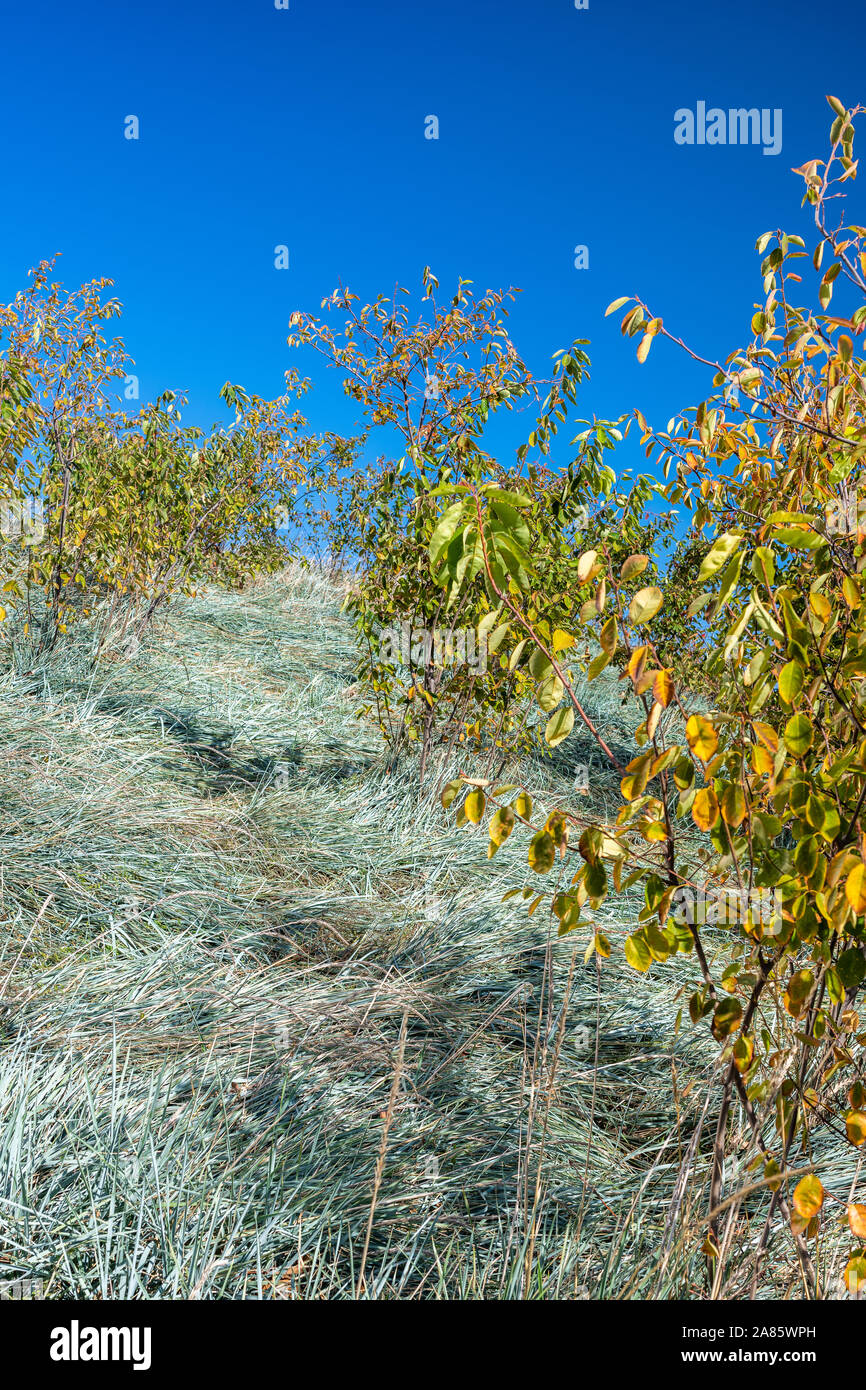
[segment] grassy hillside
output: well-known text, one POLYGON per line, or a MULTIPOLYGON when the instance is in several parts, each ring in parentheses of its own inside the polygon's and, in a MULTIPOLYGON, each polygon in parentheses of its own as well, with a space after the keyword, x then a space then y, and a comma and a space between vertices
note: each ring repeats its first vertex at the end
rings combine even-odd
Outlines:
MULTIPOLYGON (((173 607, 136 654, 102 662, 94 676, 71 642, 54 664, 3 678, 0 1029, 0 1216, 4 1276, 44 1279, 46 1297, 588 1297, 700 1296, 704 1157, 712 1137, 698 1125, 690 1084, 713 1055, 688 1025, 672 1034, 690 961, 637 977, 616 949, 599 977, 575 936, 551 942, 548 917, 502 894, 524 882, 525 846, 508 844, 489 865, 483 835, 458 831, 429 794, 420 799, 413 765, 387 772, 376 732, 353 714, 353 645, 334 590, 314 575, 293 571, 235 594, 212 591, 173 607), (678 1173, 697 1168, 679 1205, 678 1173)), ((564 756, 522 770, 533 789, 570 788, 574 772, 564 756)), ((593 710, 615 737, 614 697, 603 682, 593 710)), ((618 945, 630 926, 610 908, 605 928, 618 945)), ((589 795, 616 804, 598 770, 589 795)), ((784 1293, 784 1259, 767 1275, 783 1282, 763 1292, 784 1293)), ((834 1172, 845 1183, 853 1160, 840 1157, 834 1172)))

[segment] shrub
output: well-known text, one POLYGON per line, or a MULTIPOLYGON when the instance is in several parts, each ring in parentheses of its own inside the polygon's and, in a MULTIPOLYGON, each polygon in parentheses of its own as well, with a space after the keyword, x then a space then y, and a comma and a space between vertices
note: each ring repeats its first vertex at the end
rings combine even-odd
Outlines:
MULTIPOLYGON (((678 560, 665 580, 645 584, 647 557, 635 554, 619 566, 604 546, 583 553, 578 571, 596 590, 565 635, 547 634, 534 613, 536 536, 527 499, 516 499, 505 516, 492 489, 472 485, 457 508, 443 514, 449 558, 445 592, 459 591, 461 557, 471 554, 513 629, 533 648, 530 663, 550 742, 558 742, 581 719, 621 775, 622 807, 614 822, 586 822, 566 805, 538 815, 528 794, 466 777, 451 783, 442 797, 469 823, 488 823, 491 855, 519 824, 529 832, 528 868, 553 883, 545 894, 527 886, 523 895, 548 902, 560 934, 585 930, 588 956, 608 957, 612 944, 591 918, 608 894, 641 882, 644 899, 636 928, 625 941, 626 960, 639 973, 693 952, 702 978, 687 1004, 692 1024, 707 1023, 718 1045, 722 1069, 704 1250, 715 1280, 731 1250, 741 1198, 723 1199, 724 1155, 737 1104, 751 1136, 756 1188, 767 1193, 766 1224, 754 1258, 753 1293, 777 1209, 788 1220, 807 1288, 817 1292, 810 1243, 834 1198, 807 1157, 823 1129, 842 1134, 855 1149, 866 1142, 865 1034, 854 1003, 866 976, 866 636, 864 590, 866 524, 858 507, 866 436, 864 361, 854 346, 866 326, 866 228, 827 221, 855 176, 853 111, 830 97, 834 114, 829 157, 799 168, 819 233, 811 262, 818 278, 816 309, 792 303, 807 253, 803 238, 778 231, 758 239, 764 297, 752 316, 748 345, 713 366, 716 394, 657 433, 636 413, 648 455, 658 454, 669 503, 686 507, 692 521, 678 560), (590 676, 619 659, 645 714, 635 732, 638 754, 622 767, 581 708, 566 655, 591 633, 598 649, 590 676), (706 685, 692 691, 698 708, 685 706, 672 650, 684 615, 668 596, 702 553, 688 619, 700 617, 706 685), (523 575, 506 574, 505 554, 520 546, 523 575), (695 907, 707 899, 737 908, 704 916, 695 907), (643 586, 629 598, 623 584, 639 573, 643 586), (838 285, 845 288, 845 306, 830 309, 838 285)), ((608 312, 628 305, 622 325, 643 362, 656 338, 674 337, 641 300, 621 299, 608 312)), ((846 1208, 853 1243, 845 1281, 856 1292, 864 1280, 863 1206, 846 1208)))
POLYGON ((7 537, 3 591, 16 609, 22 633, 41 653, 51 649, 75 617, 91 618, 97 655, 108 637, 140 632, 175 591, 188 592, 206 578, 239 584, 249 574, 284 563, 287 553, 277 534, 278 518, 287 511, 308 458, 321 446, 305 432, 306 421, 292 402, 308 385, 290 374, 285 397, 270 403, 227 384, 220 394, 236 415, 231 427, 215 427, 209 435, 181 424, 182 399, 169 392, 130 415, 108 395, 131 364, 119 339, 106 340, 105 328, 120 312, 119 302, 102 297, 110 282, 100 279, 70 294, 49 279, 53 263, 43 262, 32 274, 31 286, 0 311, 0 430, 0 487, 7 537))

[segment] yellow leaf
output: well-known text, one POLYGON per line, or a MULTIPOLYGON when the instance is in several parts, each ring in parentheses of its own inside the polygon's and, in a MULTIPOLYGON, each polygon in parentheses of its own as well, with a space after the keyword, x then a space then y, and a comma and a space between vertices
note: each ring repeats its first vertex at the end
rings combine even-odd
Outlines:
POLYGON ((652 758, 651 753, 640 755, 627 765, 626 773, 621 782, 621 789, 624 799, 631 801, 642 794, 647 784, 652 758))
POLYGON ((609 315, 629 302, 629 297, 620 297, 611 302, 608 306, 605 312, 605 317, 609 315))
POLYGON ((645 666, 648 649, 646 646, 640 646, 633 651, 626 668, 629 676, 636 681, 639 679, 645 666))
POLYGON ((825 623, 830 616, 832 611, 830 603, 824 595, 817 593, 810 593, 809 598, 809 603, 813 613, 825 623))
POLYGON ((737 829, 741 825, 746 815, 746 803, 744 793, 739 785, 731 784, 726 788, 722 798, 721 811, 726 823, 737 829))
POLYGON ((694 821, 701 830, 708 831, 712 829, 718 819, 719 811, 717 799, 714 791, 710 786, 698 791, 692 804, 692 817, 694 821))
POLYGON ((569 706, 555 712, 548 721, 545 730, 545 740, 549 746, 555 747, 568 736, 574 726, 574 710, 569 706))
POLYGON ((445 810, 449 809, 457 794, 461 787, 461 783, 459 779, 455 779, 447 784, 442 793, 440 799, 442 805, 445 810))
POLYGON ((760 721, 753 721, 752 726, 759 741, 770 753, 774 754, 778 751, 779 745, 779 740, 778 735, 772 726, 760 721))
POLYGON ((653 739, 657 729, 662 710, 662 706, 658 702, 654 702, 652 706, 646 722, 647 739, 653 739))
POLYGON ((637 828, 647 842, 652 843, 664 842, 667 838, 667 834, 662 821, 652 820, 653 821, 643 820, 638 823, 637 828))
POLYGON ((753 767, 756 773, 767 776, 771 776, 774 771, 774 759, 767 749, 758 745, 753 745, 752 752, 752 759, 753 767))
POLYGON ((848 607, 852 610, 859 608, 861 602, 861 598, 858 587, 855 580, 850 576, 846 574, 842 580, 842 589, 843 597, 848 607))
POLYGON ((851 1111, 846 1118, 846 1129, 849 1141, 856 1147, 862 1146, 866 1140, 866 1111, 851 1111))
POLYGON ((641 625, 651 620, 663 605, 663 594, 657 586, 649 586, 638 591, 632 598, 629 609, 629 616, 632 623, 636 625, 641 625))
POLYGON ((866 912, 866 871, 866 866, 859 862, 848 875, 845 886, 845 895, 854 912, 859 916, 866 912))
POLYGON ((808 1222, 819 1213, 823 1204, 825 1195, 823 1187, 816 1175, 811 1174, 802 1178, 795 1188, 792 1197, 793 1206, 798 1215, 808 1222))
POLYGON ((639 785, 637 776, 632 775, 627 775, 621 781, 621 793, 624 799, 629 802, 636 799, 641 793, 643 789, 639 785))
POLYGON ((617 642, 617 623, 615 618, 611 617, 604 625, 599 636, 599 642, 602 649, 608 656, 612 655, 616 648, 617 642))
POLYGON ((859 1294, 866 1290, 866 1257, 860 1256, 854 1256, 849 1261, 844 1272, 844 1279, 847 1290, 854 1294, 859 1294))
POLYGON ((709 762, 716 752, 718 745, 718 735, 712 723, 702 715, 691 715, 687 722, 686 729, 687 741, 692 752, 705 764, 709 762))
POLYGON ((620 577, 624 581, 641 573, 646 569, 649 563, 649 557, 643 554, 633 554, 626 559, 621 568, 620 577))
POLYGON ((742 1074, 748 1071, 754 1057, 754 1040, 748 1036, 742 1035, 735 1041, 733 1052, 734 1061, 738 1071, 742 1074))
POLYGON ((577 571, 577 576, 580 583, 585 582, 596 561, 597 553, 595 550, 591 550, 581 555, 578 562, 577 571))
POLYGON ((479 789, 475 789, 467 795, 465 803, 465 810, 468 820, 473 824, 479 824, 483 816, 486 803, 486 799, 483 792, 479 789))

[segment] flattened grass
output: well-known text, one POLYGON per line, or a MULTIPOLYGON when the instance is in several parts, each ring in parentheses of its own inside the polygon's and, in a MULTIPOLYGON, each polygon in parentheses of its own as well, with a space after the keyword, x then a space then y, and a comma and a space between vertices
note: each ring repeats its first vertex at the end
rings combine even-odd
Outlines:
MULTIPOLYGON (((2 965, 0 971, 0 1244, 4 1276, 43 1279, 47 1297, 689 1297, 701 1294, 699 1239, 670 1220, 673 1187, 697 1119, 697 1099, 713 1058, 700 1034, 675 1028, 682 974, 633 975, 616 952, 600 976, 583 958, 586 936, 552 939, 549 918, 502 894, 525 881, 525 846, 516 835, 490 863, 482 834, 462 833, 418 787, 410 764, 388 774, 376 732, 353 716, 354 651, 332 587, 313 574, 293 570, 238 595, 210 591, 170 609, 134 656, 107 661, 93 675, 75 643, 28 675, 5 676, 0 755, 2 965), (385 1124, 385 1158, 362 1282, 359 1269, 385 1124), (403 1019, 407 1033, 393 1114, 385 1120, 403 1019)), ((577 746, 522 773, 539 792, 571 789, 577 746)), ((626 739, 613 684, 586 692, 610 736, 626 739)), ((617 943, 632 926, 621 901, 597 914, 617 943)), ((615 807, 616 787, 596 768, 587 804, 615 807)), ((700 1194, 708 1135, 695 1155, 700 1194)))

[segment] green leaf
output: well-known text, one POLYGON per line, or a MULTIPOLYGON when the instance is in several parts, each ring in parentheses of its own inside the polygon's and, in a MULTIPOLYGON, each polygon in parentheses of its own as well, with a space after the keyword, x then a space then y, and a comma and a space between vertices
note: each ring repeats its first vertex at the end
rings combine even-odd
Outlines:
POLYGON ((721 1001, 717 1006, 714 1013, 712 1024, 712 1031, 717 1040, 721 1040, 726 1037, 737 1028, 742 1017, 742 1006, 737 999, 729 997, 721 1001))
POLYGON ((866 959, 861 948, 850 948, 841 952, 836 962, 836 966, 841 980, 846 989, 852 989, 860 985, 866 977, 866 959))
POLYGON ((549 746, 555 747, 567 738, 573 728, 575 715, 572 706, 567 706, 554 713, 548 721, 545 730, 545 740, 549 746))
POLYGON ((543 680, 552 673, 553 667, 548 657, 538 648, 534 648, 528 664, 530 675, 537 680, 543 680))
POLYGON ((497 488, 494 488, 484 493, 491 501, 504 503, 511 507, 526 507, 532 505, 532 499, 527 495, 497 488))
POLYGON ((744 558, 744 554, 738 553, 729 563, 723 574, 720 588, 716 597, 716 611, 721 611, 739 580, 744 558))
POLYGON ((510 622, 506 621, 496 628, 490 635, 487 642, 487 649, 489 653, 495 653, 498 648, 510 629, 510 622))
POLYGON ((641 973, 645 973, 649 970, 652 963, 652 957, 647 943, 642 932, 636 932, 627 937, 624 948, 625 956, 628 963, 632 968, 641 973))
POLYGON ((762 582, 771 590, 775 580, 775 570, 773 552, 769 547, 761 546, 754 551, 751 563, 752 571, 756 579, 762 582))
POLYGON ((491 841, 497 846, 501 845, 512 832, 515 822, 515 815, 511 807, 500 807, 490 821, 489 832, 491 841))
MULTIPOLYGON (((517 510, 508 503, 498 499, 494 499, 491 504, 492 511, 507 529, 507 534, 525 551, 530 543, 530 531, 527 523, 517 510)), ((494 534, 499 538, 504 534, 494 525, 494 534)))
POLYGON ((617 642, 617 620, 612 616, 604 625, 601 631, 599 638, 600 645, 603 650, 610 658, 616 650, 617 642))
POLYGON ((552 671, 542 682, 538 689, 536 698, 541 709, 548 713, 559 705, 564 692, 563 681, 552 671))
POLYGON ((429 552, 431 563, 434 568, 438 566, 439 562, 451 543, 460 524, 463 514, 463 502, 457 502, 443 513, 432 534, 429 545, 429 552))
POLYGON ((553 838, 544 830, 540 830, 531 840, 528 852, 528 861, 531 867, 537 874, 547 874, 553 866, 555 861, 556 848, 553 838))
POLYGON ((603 862, 599 859, 587 865, 584 871, 584 881, 589 897, 596 903, 605 897, 607 890, 607 873, 603 862))
POLYGON ((447 784, 442 793, 440 798, 443 808, 447 810, 453 802, 462 785, 460 779, 455 779, 447 784))
POLYGON ((610 654, 602 650, 593 660, 590 664, 587 671, 587 678, 589 682, 593 681, 607 666, 611 659, 610 654))
POLYGON ((517 666, 529 641, 529 638, 523 638, 517 645, 511 654, 508 664, 508 668, 511 673, 517 666))
POLYGON ((702 562, 698 575, 698 583, 702 584, 717 574, 726 565, 741 542, 742 537, 733 533, 727 532, 717 538, 709 552, 702 562))
POLYGON ((803 669, 799 662, 793 660, 784 665, 780 673, 778 684, 780 696, 786 704, 793 705, 802 689, 805 678, 803 669))
POLYGON ((789 752, 796 756, 801 756, 808 751, 812 744, 814 733, 812 723, 808 716, 801 712, 792 716, 787 722, 784 732, 784 742, 789 752))
POLYGON ((773 532, 773 540, 794 550, 809 550, 816 549, 825 543, 823 539, 817 532, 800 528, 780 527, 773 532))

